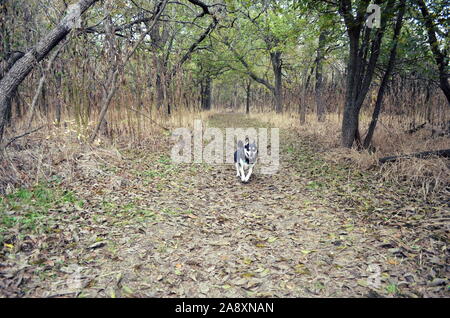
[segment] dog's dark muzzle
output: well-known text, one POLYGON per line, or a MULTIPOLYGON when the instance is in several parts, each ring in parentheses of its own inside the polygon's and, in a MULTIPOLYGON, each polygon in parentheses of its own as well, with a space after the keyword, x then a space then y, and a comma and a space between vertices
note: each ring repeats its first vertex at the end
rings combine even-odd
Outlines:
POLYGON ((252 156, 248 157, 248 160, 249 164, 255 164, 257 159, 257 158, 256 154, 255 156, 252 156))

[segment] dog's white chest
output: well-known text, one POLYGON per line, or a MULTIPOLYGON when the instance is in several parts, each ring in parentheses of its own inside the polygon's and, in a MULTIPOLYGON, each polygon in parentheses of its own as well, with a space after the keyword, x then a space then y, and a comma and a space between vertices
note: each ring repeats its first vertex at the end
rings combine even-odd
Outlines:
POLYGON ((245 170, 249 170, 251 167, 252 169, 255 164, 253 163, 248 163, 245 161, 241 160, 240 162, 240 166, 245 170))

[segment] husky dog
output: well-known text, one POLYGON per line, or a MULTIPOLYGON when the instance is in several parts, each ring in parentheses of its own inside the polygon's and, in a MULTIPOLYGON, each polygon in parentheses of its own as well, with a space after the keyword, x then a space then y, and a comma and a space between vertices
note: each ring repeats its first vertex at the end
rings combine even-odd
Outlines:
POLYGON ((237 173, 236 176, 241 178, 241 182, 248 182, 253 170, 254 165, 256 164, 257 158, 257 154, 258 150, 255 142, 251 143, 250 144, 248 136, 245 140, 245 146, 242 141, 238 141, 238 148, 234 154, 234 161, 237 173), (245 170, 248 170, 248 174, 245 176, 245 170))

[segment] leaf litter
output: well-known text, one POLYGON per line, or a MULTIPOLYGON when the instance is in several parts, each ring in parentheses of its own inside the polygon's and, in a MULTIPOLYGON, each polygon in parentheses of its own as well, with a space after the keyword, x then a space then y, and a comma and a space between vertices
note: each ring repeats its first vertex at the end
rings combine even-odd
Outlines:
MULTIPOLYGON (((322 159, 316 141, 299 138, 294 131, 282 131, 281 167, 276 175, 253 174, 250 184, 243 185, 235 178, 232 166, 222 165, 212 166, 191 164, 172 165, 168 157, 169 149, 162 144, 158 151, 148 152, 145 148, 120 150, 120 155, 103 156, 97 165, 86 154, 71 182, 61 182, 58 187, 71 191, 83 202, 82 206, 72 201, 55 205, 48 209, 42 225, 45 229, 24 234, 21 227, 8 229, 0 249, 0 295, 6 297, 449 297, 449 224, 448 203, 440 201, 424 202, 378 181, 373 175, 364 175, 322 159), (373 284, 373 268, 378 280, 373 284)), ((208 125, 222 128, 232 125, 237 127, 254 126, 255 122, 237 115, 214 115, 208 125)))

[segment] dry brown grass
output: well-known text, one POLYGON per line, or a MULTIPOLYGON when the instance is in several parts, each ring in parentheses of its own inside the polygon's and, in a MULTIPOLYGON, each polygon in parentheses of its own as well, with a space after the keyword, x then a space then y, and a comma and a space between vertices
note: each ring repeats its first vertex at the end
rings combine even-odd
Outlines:
MULTIPOLYGON (((435 157, 427 159, 403 159, 393 163, 379 165, 378 160, 383 157, 394 155, 409 154, 417 152, 450 148, 450 137, 431 137, 431 131, 422 130, 414 134, 405 133, 408 126, 404 119, 397 116, 382 117, 378 124, 373 140, 373 144, 376 149, 375 153, 353 149, 342 148, 340 144, 341 128, 341 117, 336 114, 328 114, 326 122, 318 122, 314 114, 308 114, 304 125, 299 125, 299 118, 297 114, 277 114, 273 112, 251 114, 253 118, 267 122, 276 127, 294 129, 302 136, 312 137, 325 151, 321 155, 330 162, 348 164, 363 170, 375 170, 382 180, 388 181, 408 186, 411 193, 418 193, 425 197, 438 193, 448 195, 450 190, 450 165, 448 159, 435 157)), ((365 130, 369 123, 370 117, 364 114, 361 117, 362 136, 365 137, 365 130)))
POLYGON ((114 147, 103 142, 99 139, 96 143, 99 144, 103 143, 102 147, 89 146, 85 142, 84 128, 71 122, 64 122, 60 128, 53 126, 47 127, 37 132, 16 141, 8 147, 0 159, 1 163, 0 168, 0 193, 4 194, 12 192, 16 187, 31 186, 43 182, 47 182, 57 178, 61 179, 69 183, 80 174, 90 173, 95 170, 99 162, 98 158, 112 157, 119 160, 120 155, 114 147))
MULTIPOLYGON (((98 172, 98 166, 107 161, 116 161, 122 159, 118 149, 145 149, 148 153, 162 148, 162 136, 167 136, 173 128, 182 127, 192 128, 195 119, 205 120, 211 112, 198 112, 176 111, 169 117, 161 114, 130 111, 118 111, 113 108, 107 115, 108 128, 100 133, 93 143, 89 144, 89 137, 95 126, 95 121, 83 123, 74 119, 61 121, 59 127, 55 124, 46 124, 48 120, 39 116, 34 122, 33 127, 45 126, 43 129, 17 140, 8 147, 0 161, 0 194, 9 193, 18 187, 25 187, 34 185, 42 181, 50 181, 55 175, 69 183, 80 175, 98 172)), ((14 130, 9 129, 6 140, 27 131, 26 120, 15 122, 14 130)), ((92 117, 96 117, 94 113, 92 117)))
MULTIPOLYGON (((192 128, 195 119, 205 120, 216 111, 196 112, 176 109, 170 117, 154 110, 150 112, 118 109, 112 107, 107 117, 109 125, 107 131, 100 135, 92 145, 88 144, 89 135, 93 129, 95 121, 85 123, 75 120, 64 120, 59 127, 47 124, 44 129, 16 141, 8 148, 0 166, 0 192, 8 192, 16 186, 31 185, 43 179, 47 180, 54 175, 62 175, 67 181, 74 177, 75 167, 89 166, 95 167, 100 158, 111 156, 120 158, 117 149, 142 147, 149 151, 156 150, 160 145, 161 134, 168 135, 173 128, 180 127, 192 128), (85 162, 80 166, 80 160, 85 162)), ((328 114, 325 122, 318 122, 314 114, 308 113, 305 125, 299 125, 299 118, 297 113, 276 114, 272 112, 250 114, 252 118, 269 123, 276 127, 292 129, 301 135, 317 141, 318 146, 323 150, 322 155, 329 162, 349 164, 363 170, 376 170, 382 179, 409 185, 411 191, 418 190, 424 197, 435 192, 449 191, 450 170, 448 160, 440 158, 420 159, 407 159, 380 166, 378 162, 379 158, 391 155, 406 154, 415 152, 450 148, 450 138, 446 137, 431 138, 429 131, 423 130, 411 135, 406 133, 407 126, 399 118, 392 116, 381 118, 374 136, 375 153, 342 148, 340 144, 341 117, 336 114, 328 114)), ((27 130, 23 122, 16 123, 14 131, 9 131, 9 138, 27 130)), ((361 127, 367 127, 370 117, 363 114, 361 120, 361 127)), ((38 118, 34 125, 47 122, 46 118, 38 118)), ((90 116, 96 118, 95 113, 90 116)))

